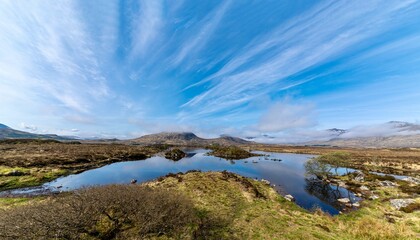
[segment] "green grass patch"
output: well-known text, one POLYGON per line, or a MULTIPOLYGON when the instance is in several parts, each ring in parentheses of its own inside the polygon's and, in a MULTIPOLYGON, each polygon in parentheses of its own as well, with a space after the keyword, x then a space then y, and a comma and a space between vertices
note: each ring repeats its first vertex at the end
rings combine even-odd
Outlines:
POLYGON ((41 169, 35 168, 31 169, 19 168, 12 168, 2 167, 3 172, 7 173, 9 171, 18 169, 20 171, 25 172, 25 175, 15 176, 11 176, 4 174, 0 176, 0 191, 8 190, 27 187, 37 186, 42 184, 53 180, 61 176, 68 174, 68 170, 58 169, 41 169))

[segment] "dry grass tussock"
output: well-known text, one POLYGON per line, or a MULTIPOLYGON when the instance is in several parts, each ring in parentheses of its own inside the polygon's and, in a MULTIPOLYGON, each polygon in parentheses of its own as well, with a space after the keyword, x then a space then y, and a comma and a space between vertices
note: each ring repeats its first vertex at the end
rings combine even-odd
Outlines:
POLYGON ((178 193, 173 193, 160 189, 152 189, 148 187, 128 185, 113 185, 109 186, 84 189, 36 203, 3 210, 0 215, 0 239, 120 239, 141 238, 165 235, 169 237, 182 238, 184 234, 193 232, 193 227, 197 225, 196 213, 191 200, 178 193))

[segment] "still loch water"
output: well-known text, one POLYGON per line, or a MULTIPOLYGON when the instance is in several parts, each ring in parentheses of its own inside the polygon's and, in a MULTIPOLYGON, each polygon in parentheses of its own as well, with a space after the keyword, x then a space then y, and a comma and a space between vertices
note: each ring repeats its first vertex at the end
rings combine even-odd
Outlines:
POLYGON ((133 178, 140 182, 150 181, 164 175, 171 173, 185 172, 189 170, 214 171, 221 171, 225 170, 256 179, 267 179, 281 195, 290 194, 295 198, 297 204, 303 208, 310 209, 317 207, 333 215, 338 214, 342 207, 336 200, 338 198, 348 197, 353 202, 360 200, 351 192, 343 188, 320 182, 308 181, 304 165, 306 161, 315 156, 311 155, 285 153, 255 152, 265 155, 241 160, 229 160, 207 155, 208 150, 200 149, 186 149, 187 157, 177 161, 173 161, 157 156, 145 160, 114 163, 100 168, 90 170, 77 174, 62 177, 36 188, 14 190, 12 193, 25 193, 45 191, 67 191, 89 186, 111 184, 128 184, 133 178))

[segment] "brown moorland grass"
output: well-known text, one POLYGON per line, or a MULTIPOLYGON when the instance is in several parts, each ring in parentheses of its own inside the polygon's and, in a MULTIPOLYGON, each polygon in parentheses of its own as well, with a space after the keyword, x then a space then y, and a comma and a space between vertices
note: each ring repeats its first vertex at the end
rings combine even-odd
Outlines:
POLYGON ((401 193, 398 189, 380 188, 379 199, 373 201, 367 200, 362 202, 363 208, 349 213, 333 217, 318 210, 310 212, 299 207, 295 204, 286 200, 275 192, 272 188, 259 181, 245 178, 234 174, 219 172, 193 172, 186 174, 176 174, 146 184, 154 188, 162 188, 174 192, 181 192, 192 199, 196 207, 209 216, 218 216, 220 221, 224 223, 223 228, 219 228, 218 236, 228 239, 415 239, 419 237, 420 223, 420 212, 405 213, 391 208, 387 199, 391 196, 407 197, 411 195, 401 193), (395 221, 389 221, 389 216, 393 216, 395 221), (248 182, 252 184, 254 188, 249 188, 248 182), (254 193, 256 188, 260 194, 254 193))
POLYGON ((8 140, 0 142, 0 190, 39 185, 45 182, 50 181, 60 176, 72 173, 76 173, 90 169, 100 167, 114 162, 145 159, 158 152, 164 149, 162 146, 134 146, 119 144, 77 144, 73 142, 66 143, 54 141, 32 140, 8 140))
POLYGON ((201 172, 193 171, 186 174, 172 174, 141 185, 117 185, 76 191, 75 193, 68 193, 23 205, 14 205, 5 209, 0 215, 0 229, 6 230, 0 233, 5 239, 62 238, 89 239, 350 239, 415 239, 419 237, 420 223, 420 211, 408 213, 391 208, 388 199, 391 194, 407 197, 396 188, 380 188, 379 199, 372 201, 364 200, 362 209, 333 217, 318 210, 309 212, 286 200, 276 193, 274 189, 262 182, 226 172, 201 172))
POLYGON ((417 176, 420 171, 420 150, 411 148, 385 149, 377 148, 379 149, 367 148, 346 148, 324 147, 296 146, 264 145, 253 145, 249 148, 256 150, 272 152, 295 153, 306 154, 323 155, 328 156, 324 159, 326 160, 330 157, 329 161, 344 167, 350 167, 363 170, 374 171, 391 174, 408 175, 417 176), (343 159, 333 158, 336 154, 347 155, 347 157, 343 159))

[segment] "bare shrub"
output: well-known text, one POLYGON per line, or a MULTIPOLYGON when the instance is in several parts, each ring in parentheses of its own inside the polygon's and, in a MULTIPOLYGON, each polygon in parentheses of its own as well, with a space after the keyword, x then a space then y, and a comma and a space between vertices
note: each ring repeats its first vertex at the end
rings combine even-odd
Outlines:
POLYGON ((12 208, 0 213, 0 239, 78 239, 82 238, 97 239, 128 238, 165 235, 176 237, 191 231, 192 226, 195 226, 198 221, 191 201, 184 196, 166 191, 142 186, 124 185, 109 185, 111 186, 98 187, 85 189, 52 198, 36 204, 12 208))

